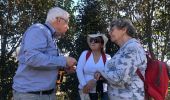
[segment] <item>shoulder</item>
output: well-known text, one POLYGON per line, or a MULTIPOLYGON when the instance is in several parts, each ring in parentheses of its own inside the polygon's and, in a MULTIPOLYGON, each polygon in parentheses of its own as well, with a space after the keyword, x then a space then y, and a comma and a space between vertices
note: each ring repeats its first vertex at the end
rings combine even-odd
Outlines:
POLYGON ((141 44, 138 40, 134 39, 132 39, 129 43, 128 42, 126 47, 125 45, 126 50, 135 51, 143 50, 143 48, 141 44))
POLYGON ((43 30, 42 32, 40 25, 36 24, 34 24, 30 26, 25 32, 26 36, 28 36, 29 34, 29 36, 33 35, 34 36, 42 34, 43 30), (37 33, 38 33, 38 34, 37 35, 37 33))
POLYGON ((145 50, 144 49, 140 42, 135 39, 132 41, 132 42, 127 45, 126 50, 127 52, 133 54, 133 53, 138 55, 139 56, 144 57, 142 58, 147 58, 145 57, 146 55, 145 50))
POLYGON ((26 30, 29 31, 37 31, 35 32, 45 30, 45 26, 43 24, 37 23, 32 25, 26 30))
POLYGON ((40 23, 37 23, 32 25, 28 28, 28 32, 30 29, 32 31, 33 30, 37 32, 40 32, 41 34, 45 34, 45 36, 50 36, 51 35, 50 31, 45 27, 47 26, 44 26, 44 25, 40 23))
POLYGON ((107 59, 111 59, 111 56, 109 54, 105 53, 107 59))
POLYGON ((37 23, 32 25, 31 24, 30 28, 36 28, 40 30, 48 31, 49 30, 45 25, 40 23, 37 23))
POLYGON ((134 39, 132 39, 127 43, 127 47, 134 47, 134 48, 138 47, 142 47, 141 43, 139 43, 141 42, 137 40, 133 38, 134 39))
POLYGON ((39 23, 36 23, 32 25, 27 29, 35 29, 33 28, 41 29, 45 29, 45 26, 43 24, 39 23))
POLYGON ((106 53, 105 52, 106 57, 109 57, 110 55, 106 53))
POLYGON ((41 29, 45 28, 45 26, 44 25, 40 23, 35 23, 37 24, 34 24, 30 27, 37 27, 41 29))
POLYGON ((89 50, 84 50, 81 54, 81 55, 85 56, 89 50))

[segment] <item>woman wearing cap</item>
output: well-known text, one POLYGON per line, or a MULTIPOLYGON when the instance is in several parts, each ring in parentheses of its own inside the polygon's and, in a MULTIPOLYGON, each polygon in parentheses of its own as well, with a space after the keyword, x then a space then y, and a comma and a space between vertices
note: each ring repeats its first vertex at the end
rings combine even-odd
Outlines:
POLYGON ((108 82, 108 94, 111 100, 144 100, 144 86, 143 82, 137 74, 136 71, 138 68, 144 76, 147 60, 145 53, 145 52, 139 41, 134 38, 135 32, 136 34, 135 29, 131 22, 125 19, 116 19, 118 20, 114 20, 111 24, 110 32, 109 33, 111 41, 117 44, 120 48, 116 54, 109 60, 105 67, 105 70, 95 74, 95 78, 97 79, 100 75, 101 72, 101 74, 108 82))
MULTIPOLYGON (((107 61, 111 58, 110 55, 104 53, 105 46, 108 40, 108 39, 104 34, 96 33, 98 34, 94 34, 88 35, 87 40, 88 44, 90 48, 90 50, 87 50, 83 51, 78 61, 77 68, 76 70, 78 79, 80 84, 79 84, 78 88, 79 86, 80 91, 83 91, 83 93, 88 94, 89 94, 90 100, 98 100, 98 96, 99 94, 100 93, 96 92, 96 79, 95 81, 94 76, 95 72, 100 70, 100 71, 104 70, 104 66, 107 61)), ((103 92, 102 97, 101 95, 102 100, 108 100, 107 91, 107 85, 108 84, 104 83, 101 85, 103 86, 102 91, 103 92)))

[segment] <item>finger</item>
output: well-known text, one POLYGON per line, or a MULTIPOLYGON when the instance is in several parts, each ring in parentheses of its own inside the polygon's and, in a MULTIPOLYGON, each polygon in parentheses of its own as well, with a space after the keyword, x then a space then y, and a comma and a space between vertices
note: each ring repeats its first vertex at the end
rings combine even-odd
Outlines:
POLYGON ((72 69, 76 69, 77 66, 74 65, 72 68, 72 69))
POLYGON ((89 89, 86 87, 85 86, 84 93, 89 93, 89 89))
POLYGON ((89 93, 90 91, 90 87, 88 87, 86 93, 89 93))
POLYGON ((96 80, 98 76, 98 73, 95 73, 94 77, 95 77, 96 80))

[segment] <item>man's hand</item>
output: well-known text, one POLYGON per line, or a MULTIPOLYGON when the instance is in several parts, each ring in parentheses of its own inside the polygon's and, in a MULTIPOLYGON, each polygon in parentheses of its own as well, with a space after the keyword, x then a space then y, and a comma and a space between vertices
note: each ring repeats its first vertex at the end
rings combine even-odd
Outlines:
POLYGON ((65 70, 67 73, 71 73, 75 72, 76 66, 75 66, 77 62, 75 58, 71 57, 66 57, 66 66, 65 70))
POLYGON ((77 62, 75 58, 71 57, 66 57, 66 66, 71 67, 75 66, 77 62))

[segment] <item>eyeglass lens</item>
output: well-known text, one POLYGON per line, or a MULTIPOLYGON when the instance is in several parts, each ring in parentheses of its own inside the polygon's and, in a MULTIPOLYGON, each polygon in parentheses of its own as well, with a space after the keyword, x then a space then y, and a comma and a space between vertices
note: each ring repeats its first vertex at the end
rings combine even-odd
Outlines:
POLYGON ((100 38, 90 38, 90 43, 93 43, 91 42, 96 43, 101 43, 101 42, 100 38))

